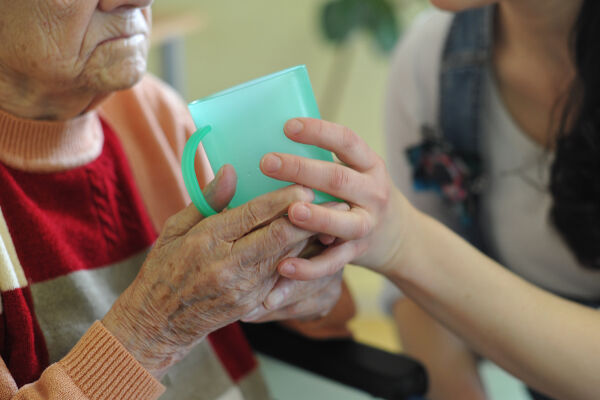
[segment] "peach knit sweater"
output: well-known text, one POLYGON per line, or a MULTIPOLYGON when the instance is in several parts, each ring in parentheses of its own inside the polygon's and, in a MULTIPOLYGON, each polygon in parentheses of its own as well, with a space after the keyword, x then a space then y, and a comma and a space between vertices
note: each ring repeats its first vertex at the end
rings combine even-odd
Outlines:
MULTIPOLYGON (((126 153, 137 185, 154 226, 158 232, 167 218, 184 207, 189 202, 179 171, 179 162, 184 142, 195 129, 185 106, 174 92, 149 75, 133 89, 114 94, 95 110, 68 122, 45 122, 20 120, 5 113, 0 113, 0 159, 5 165, 20 170, 38 173, 46 173, 64 170, 87 164, 97 158, 102 150, 104 139, 99 117, 103 118, 116 132, 126 153)), ((100 323, 96 321, 66 356, 46 369, 39 380, 18 390, 5 364, 0 359, 0 400, 17 399, 155 399, 164 391, 164 387, 151 376, 100 323)), ((202 186, 213 176, 205 158, 201 156, 198 164, 202 186)))
MULTIPOLYGON (((168 217, 185 207, 189 200, 181 177, 179 165, 184 143, 195 129, 185 105, 174 92, 149 75, 132 89, 114 94, 97 109, 73 120, 65 122, 25 121, 0 112, 0 162, 12 168, 37 173, 48 173, 84 165, 98 157, 102 150, 104 139, 99 117, 108 123, 115 131, 127 156, 137 186, 154 227, 159 231, 168 217)), ((0 358, 0 400, 19 399, 156 399, 165 388, 151 376, 100 323, 96 321, 66 355, 46 369, 37 381, 18 389, 4 362, 0 358)), ((307 324, 293 323, 294 327, 309 335, 322 337, 348 335, 345 323, 353 315, 354 307, 346 288, 343 298, 329 318, 307 324)), ((202 186, 212 178, 212 172, 205 156, 200 154, 197 166, 202 186)))

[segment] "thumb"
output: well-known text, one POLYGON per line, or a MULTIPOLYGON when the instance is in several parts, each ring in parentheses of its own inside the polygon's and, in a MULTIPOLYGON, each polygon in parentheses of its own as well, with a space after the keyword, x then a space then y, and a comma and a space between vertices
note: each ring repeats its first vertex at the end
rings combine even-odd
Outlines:
MULTIPOLYGON (((235 192, 237 181, 237 176, 234 168, 230 165, 224 165, 218 172, 214 179, 210 183, 206 185, 203 191, 205 197, 211 207, 216 211, 220 211, 227 206, 235 192)), ((197 224, 205 218, 198 210, 194 204, 189 204, 187 207, 170 217, 165 226, 167 237, 178 236, 186 233, 197 224)))
POLYGON ((232 165, 226 164, 220 168, 213 180, 207 184, 203 191, 204 196, 209 204, 215 211, 219 212, 225 208, 228 205, 235 193, 237 182, 237 176, 235 170, 232 165))

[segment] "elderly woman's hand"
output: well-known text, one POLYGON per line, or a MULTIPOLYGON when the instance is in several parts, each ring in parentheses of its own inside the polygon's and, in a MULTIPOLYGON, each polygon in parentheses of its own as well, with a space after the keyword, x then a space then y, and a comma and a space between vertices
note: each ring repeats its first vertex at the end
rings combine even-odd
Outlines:
MULTIPOLYGON (((301 281, 280 277, 276 284, 262 304, 245 316, 242 320, 246 322, 261 322, 286 320, 292 318, 302 320, 312 320, 321 318, 327 315, 337 303, 342 292, 342 269, 338 273, 315 280, 301 281)), ((300 258, 310 258, 319 254, 326 248, 315 237, 301 253, 300 258)), ((340 211, 349 211, 349 206, 345 203, 328 203, 321 206, 340 211)))
MULTIPOLYGON (((132 285, 123 293, 103 320, 104 325, 116 336, 141 364, 157 377, 162 376, 168 368, 186 355, 192 347, 209 333, 241 318, 261 305, 280 277, 275 267, 281 258, 298 256, 313 233, 294 227, 284 215, 291 203, 301 201, 311 202, 314 195, 311 190, 298 186, 291 186, 256 199, 242 206, 204 219, 192 205, 170 218, 132 285)), ((214 203, 226 204, 231 196, 217 190, 212 196, 214 203)))
POLYGON ((348 212, 330 209, 303 201, 293 204, 289 209, 289 220, 298 227, 338 238, 328 249, 311 259, 291 258, 283 261, 279 267, 280 273, 288 278, 306 280, 334 274, 349 262, 369 267, 384 274, 389 265, 401 255, 405 237, 405 231, 411 217, 413 208, 392 183, 383 160, 357 135, 348 128, 330 122, 307 118, 298 118, 286 122, 285 133, 291 140, 324 148, 334 152, 343 164, 314 160, 287 154, 266 154, 261 163, 261 170, 270 177, 311 187, 333 195, 348 202, 351 208, 348 212))

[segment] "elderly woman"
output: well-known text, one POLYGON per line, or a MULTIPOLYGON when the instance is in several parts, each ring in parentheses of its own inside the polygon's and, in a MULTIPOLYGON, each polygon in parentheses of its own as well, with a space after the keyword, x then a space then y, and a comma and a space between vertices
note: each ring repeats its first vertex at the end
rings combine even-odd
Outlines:
MULTIPOLYGON (((280 259, 300 254, 312 235, 291 225, 283 216, 291 202, 311 200, 313 192, 296 185, 255 200, 245 206, 204 219, 188 202, 178 169, 183 143, 193 130, 185 107, 175 94, 152 77, 144 77, 150 25, 150 0, 0 0, 0 240, 0 285, 2 305, 0 332, 0 399, 154 399, 166 389, 165 398, 224 399, 263 399, 267 396, 250 351, 234 321, 324 316, 337 302, 341 291, 340 276, 304 284, 282 279, 276 269, 280 259)), ((214 207, 223 208, 235 190, 235 173, 230 167, 222 169, 205 191, 214 207)), ((345 334, 345 314, 327 326, 327 334, 345 334)), ((205 160, 198 160, 198 170, 204 183, 212 177, 205 160)))

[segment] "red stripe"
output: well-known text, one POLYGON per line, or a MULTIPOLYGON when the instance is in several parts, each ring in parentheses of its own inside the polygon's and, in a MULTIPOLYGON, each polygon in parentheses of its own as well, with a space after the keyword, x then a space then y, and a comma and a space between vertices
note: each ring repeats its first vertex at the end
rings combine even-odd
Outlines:
POLYGON ((3 333, 4 339, 2 357, 19 387, 38 379, 42 372, 48 365, 48 351, 40 328, 34 316, 33 304, 30 287, 2 292, 2 300, 4 309, 3 320, 3 333))
POLYGON ((249 345, 238 323, 234 323, 218 330, 209 335, 209 340, 218 357, 234 382, 238 382, 242 378, 257 368, 257 362, 249 345))
POLYGON ((105 142, 102 153, 96 160, 84 166, 62 172, 42 174, 19 171, 0 164, 0 203, 19 258, 27 278, 32 283, 43 281, 83 269, 92 269, 118 262, 149 247, 155 240, 156 234, 136 187, 124 153, 116 136, 107 125, 103 123, 105 142))
MULTIPOLYGON (((96 160, 81 167, 62 172, 41 174, 15 170, 0 163, 0 205, 20 262, 28 282, 35 283, 66 275, 79 270, 97 268, 122 261, 150 247, 156 238, 156 234, 136 188, 126 157, 116 136, 107 125, 103 124, 105 141, 101 155, 96 160)), ((48 364, 48 350, 34 312, 30 287, 2 293, 4 338, 1 355, 19 386, 36 380, 48 364)))

